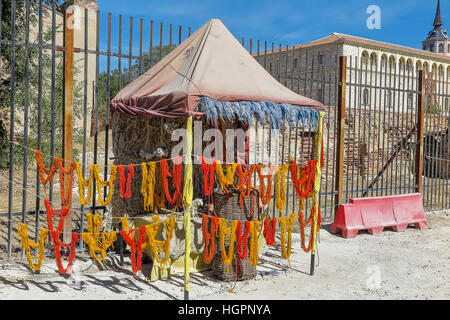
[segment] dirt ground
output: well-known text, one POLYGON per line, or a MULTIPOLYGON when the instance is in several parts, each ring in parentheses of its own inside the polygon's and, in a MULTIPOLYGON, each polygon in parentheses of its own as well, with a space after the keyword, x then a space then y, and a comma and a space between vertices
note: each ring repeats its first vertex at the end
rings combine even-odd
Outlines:
MULTIPOLYGON (((408 229, 400 234, 386 229, 382 234, 376 235, 361 233, 354 239, 345 239, 330 233, 326 227, 320 233, 319 256, 318 265, 314 276, 309 276, 310 256, 300 250, 300 238, 298 233, 293 235, 293 246, 290 269, 287 261, 280 258, 280 248, 266 248, 261 255, 256 278, 251 280, 237 283, 233 293, 229 293, 230 283, 215 280, 211 271, 191 274, 190 291, 190 298, 194 300, 230 300, 249 299, 253 300, 266 299, 275 300, 296 299, 412 299, 450 299, 450 291, 450 212, 437 211, 427 215, 430 228, 426 230, 408 229)), ((130 262, 127 258, 124 265, 120 267, 118 256, 111 255, 107 262, 107 270, 99 270, 87 256, 77 259, 71 275, 64 277, 58 274, 54 259, 47 258, 39 275, 30 274, 26 261, 0 265, 0 297, 4 300, 12 299, 95 300, 146 300, 183 299, 183 274, 174 274, 170 280, 151 282, 147 282, 142 274, 140 279, 135 279, 132 274, 130 262)))

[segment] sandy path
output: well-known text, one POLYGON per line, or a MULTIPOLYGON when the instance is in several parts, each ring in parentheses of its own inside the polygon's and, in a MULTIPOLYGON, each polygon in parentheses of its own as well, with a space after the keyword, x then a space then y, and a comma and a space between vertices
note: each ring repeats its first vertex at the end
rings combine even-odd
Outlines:
MULTIPOLYGON (((293 252, 291 260, 292 268, 288 269, 288 262, 280 258, 279 248, 267 250, 261 255, 257 278, 238 283, 233 293, 228 292, 230 284, 216 281, 210 272, 191 275, 190 295, 192 299, 341 299, 450 299, 450 291, 450 212, 436 212, 427 216, 431 229, 422 231, 411 228, 402 233, 387 231, 375 236, 365 233, 359 235, 354 239, 348 240, 331 234, 326 230, 322 230, 320 236, 320 264, 316 269, 314 277, 308 275, 310 256, 300 251, 299 234, 294 235, 293 252)), ((118 257, 112 257, 107 264, 108 270, 101 271, 87 258, 78 259, 70 277, 63 277, 56 273, 56 265, 52 259, 45 262, 40 275, 31 275, 25 264, 11 263, 0 268, 0 298, 5 299, 99 299, 103 300, 132 299, 183 299, 183 275, 174 275, 170 280, 148 283, 143 275, 140 279, 134 279, 129 261, 121 268, 118 264, 118 257)))

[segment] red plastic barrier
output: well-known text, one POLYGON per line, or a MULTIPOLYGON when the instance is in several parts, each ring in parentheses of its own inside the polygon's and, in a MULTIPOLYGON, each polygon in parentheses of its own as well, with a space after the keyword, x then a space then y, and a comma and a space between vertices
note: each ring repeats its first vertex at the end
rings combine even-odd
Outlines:
POLYGON ((351 199, 349 204, 340 205, 334 221, 331 227, 331 232, 334 233, 342 232, 343 238, 354 238, 360 230, 368 230, 369 233, 374 234, 380 233, 387 227, 392 227, 394 231, 399 232, 404 231, 411 224, 420 229, 424 229, 428 228, 422 201, 422 195, 419 193, 412 194, 393 196, 351 199))

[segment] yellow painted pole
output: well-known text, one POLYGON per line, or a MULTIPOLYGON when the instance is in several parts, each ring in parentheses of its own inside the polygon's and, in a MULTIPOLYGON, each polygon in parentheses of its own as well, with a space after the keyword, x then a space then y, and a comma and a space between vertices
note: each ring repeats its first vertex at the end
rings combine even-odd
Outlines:
POLYGON ((186 154, 184 155, 185 167, 184 185, 183 192, 183 197, 185 201, 187 206, 185 212, 185 219, 184 223, 185 233, 185 258, 184 271, 185 275, 184 284, 184 296, 185 300, 189 300, 189 276, 190 268, 189 261, 190 263, 191 240, 191 228, 190 224, 191 216, 191 208, 193 196, 193 168, 191 155, 192 151, 193 142, 192 125, 192 117, 189 117, 187 121, 186 132, 187 130, 186 145, 186 154))
POLYGON ((319 201, 321 178, 321 156, 322 144, 323 122, 324 112, 319 110, 319 116, 318 127, 316 135, 316 155, 318 160, 316 166, 316 171, 314 183, 314 187, 313 204, 315 208, 313 223, 311 227, 313 228, 312 237, 313 235, 312 244, 311 259, 310 274, 312 275, 314 274, 315 258, 316 247, 317 229, 318 216, 319 206, 319 201))

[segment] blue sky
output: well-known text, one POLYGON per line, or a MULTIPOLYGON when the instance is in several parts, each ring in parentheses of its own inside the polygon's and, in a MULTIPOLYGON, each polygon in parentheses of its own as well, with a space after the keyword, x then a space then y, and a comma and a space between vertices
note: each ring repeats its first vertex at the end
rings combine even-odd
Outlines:
MULTIPOLYGON (((298 0, 294 1, 280 0, 239 1, 235 0, 208 1, 192 0, 98 0, 101 17, 101 48, 106 49, 107 12, 112 13, 113 52, 117 46, 116 42, 118 14, 122 14, 124 19, 123 40, 124 52, 127 52, 129 17, 134 16, 133 30, 133 54, 138 53, 139 43, 139 19, 144 18, 144 47, 149 41, 149 21, 153 20, 156 28, 155 41, 159 41, 159 23, 164 21, 164 44, 168 38, 169 23, 174 25, 174 41, 178 41, 178 25, 183 26, 183 40, 187 35, 187 30, 189 26, 195 31, 211 18, 219 18, 237 38, 253 38, 255 49, 257 40, 268 41, 270 49, 272 42, 275 42, 275 47, 303 43, 327 36, 334 32, 348 34, 421 49, 421 41, 425 39, 431 29, 436 9, 437 0, 339 0, 298 0), (366 21, 369 16, 366 12, 369 5, 378 5, 381 10, 381 30, 369 30, 366 25, 366 21)), ((441 2, 441 8, 444 27, 450 26, 450 0, 441 2)))

